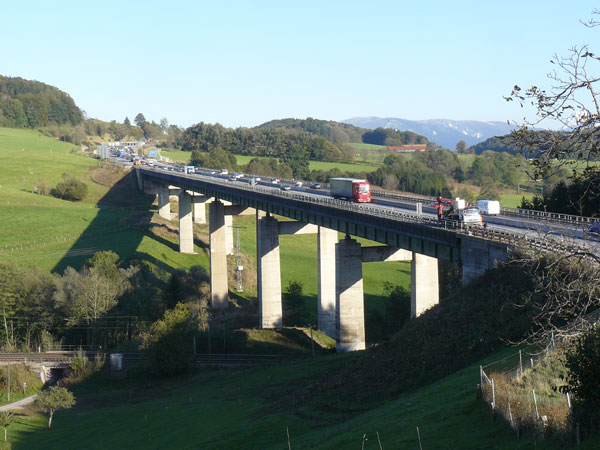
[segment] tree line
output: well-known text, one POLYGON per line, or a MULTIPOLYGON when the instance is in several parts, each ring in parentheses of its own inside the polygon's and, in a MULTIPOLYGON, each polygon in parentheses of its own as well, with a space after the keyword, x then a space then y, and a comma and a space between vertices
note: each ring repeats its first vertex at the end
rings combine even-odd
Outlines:
MULTIPOLYGON (((197 310, 205 308, 208 289, 208 277, 205 270, 199 267, 192 267, 188 272, 179 271, 160 279, 143 261, 133 261, 129 265, 122 263, 113 251, 101 251, 90 258, 79 271, 69 267, 62 274, 52 274, 33 268, 20 268, 11 264, 0 263, 0 340, 5 351, 51 349, 61 344, 112 347, 140 336, 169 310, 175 308, 178 303, 191 304, 197 310)), ((191 312, 192 306, 186 306, 191 312)))
POLYGON ((36 81, 31 81, 16 77, 6 77, 0 75, 0 126, 16 128, 36 128, 51 125, 60 125, 64 124, 77 125, 83 121, 83 114, 69 95, 55 87, 36 81))

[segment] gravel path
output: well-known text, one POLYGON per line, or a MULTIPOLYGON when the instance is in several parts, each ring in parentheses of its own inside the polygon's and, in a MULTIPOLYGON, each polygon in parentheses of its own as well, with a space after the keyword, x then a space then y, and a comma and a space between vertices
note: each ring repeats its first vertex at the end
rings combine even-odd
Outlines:
POLYGON ((1 406, 0 407, 0 411, 9 411, 17 409, 21 409, 25 406, 32 404, 36 399, 38 394, 34 394, 34 395, 27 397, 15 402, 1 406))

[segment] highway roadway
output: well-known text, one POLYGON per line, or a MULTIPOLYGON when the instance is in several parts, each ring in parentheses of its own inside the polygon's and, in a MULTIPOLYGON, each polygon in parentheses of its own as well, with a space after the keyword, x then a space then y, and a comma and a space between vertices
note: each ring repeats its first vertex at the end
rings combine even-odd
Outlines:
MULTIPOLYGON (((529 239, 553 238, 558 244, 579 246, 594 250, 594 253, 600 254, 600 236, 588 233, 586 222, 569 223, 565 221, 553 220, 547 217, 516 217, 512 215, 483 216, 483 220, 487 224, 485 230, 478 229, 477 235, 499 232, 503 232, 520 235, 529 239)), ((289 191, 301 193, 308 198, 331 198, 327 185, 322 189, 310 189, 310 183, 303 182, 303 186, 294 186, 295 180, 283 180, 279 183, 271 182, 272 177, 260 177, 260 181, 254 181, 259 186, 273 190, 273 194, 283 193, 283 186, 289 186, 289 191)), ((371 204, 356 204, 363 207, 384 209, 415 215, 417 201, 413 199, 401 198, 382 198, 375 190, 371 204)), ((195 174, 185 174, 189 176, 211 177, 221 180, 226 180, 232 184, 236 183, 251 184, 258 176, 244 175, 234 180, 231 173, 221 175, 217 170, 197 168, 195 174)), ((436 223, 437 212, 430 201, 423 201, 422 217, 431 225, 441 226, 436 223)), ((160 162, 152 168, 162 171, 185 173, 175 166, 160 162)))

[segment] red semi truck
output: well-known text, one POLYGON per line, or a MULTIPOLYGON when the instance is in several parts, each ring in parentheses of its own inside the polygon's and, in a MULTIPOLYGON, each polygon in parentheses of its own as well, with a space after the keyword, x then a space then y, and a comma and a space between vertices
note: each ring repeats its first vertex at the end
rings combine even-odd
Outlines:
POLYGON ((331 195, 335 198, 339 198, 362 203, 363 202, 371 202, 371 197, 370 186, 367 181, 362 179, 342 178, 330 178, 330 189, 331 195))

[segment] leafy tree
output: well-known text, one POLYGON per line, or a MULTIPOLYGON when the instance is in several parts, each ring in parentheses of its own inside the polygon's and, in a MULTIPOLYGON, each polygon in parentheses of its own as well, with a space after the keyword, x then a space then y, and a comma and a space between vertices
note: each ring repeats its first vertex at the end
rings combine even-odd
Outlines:
POLYGON ((146 119, 142 113, 138 113, 135 117, 134 119, 134 123, 138 126, 141 126, 141 124, 146 122, 146 119))
POLYGON ((49 416, 48 427, 51 427, 53 416, 57 411, 64 409, 69 409, 77 403, 74 395, 67 389, 63 387, 53 386, 50 389, 39 394, 36 400, 36 404, 46 412, 49 416))
POLYGON ((164 117, 160 119, 160 127, 164 135, 165 134, 167 133, 169 128, 169 124, 168 120, 164 117))
POLYGON ((130 119, 126 116, 123 123, 125 126, 130 127, 131 125, 130 119))
POLYGON ((482 187, 479 194, 477 198, 479 200, 500 200, 500 194, 496 185, 492 179, 488 179, 483 181, 482 187))
POLYGON ((0 425, 4 430, 4 440, 6 443, 7 439, 7 430, 16 420, 16 418, 12 412, 5 411, 1 411, 3 412, 0 412, 0 425))
POLYGON ((462 154, 466 153, 467 146, 465 141, 464 140, 460 140, 456 145, 456 152, 460 154, 462 154))
POLYGON ((112 251, 99 251, 86 261, 85 266, 89 269, 97 269, 100 275, 115 282, 120 282, 120 276, 118 266, 119 255, 112 251))
POLYGON ((159 374, 163 376, 171 376, 191 371, 194 367, 194 359, 193 338, 198 329, 197 323, 192 313, 193 309, 179 302, 175 308, 166 311, 162 319, 157 321, 152 324, 149 331, 143 335, 142 349, 150 355, 152 368, 159 374))

